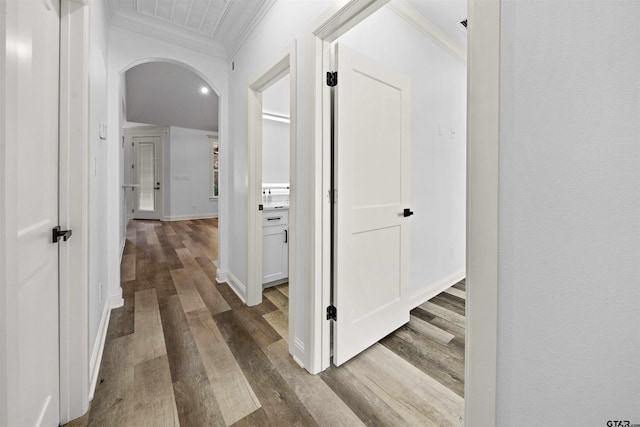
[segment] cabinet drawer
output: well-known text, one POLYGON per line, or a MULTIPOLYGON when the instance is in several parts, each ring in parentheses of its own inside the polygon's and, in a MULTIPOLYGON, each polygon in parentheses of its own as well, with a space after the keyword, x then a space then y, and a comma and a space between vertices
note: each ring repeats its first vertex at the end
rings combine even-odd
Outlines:
POLYGON ((263 211, 263 226, 282 225, 288 225, 288 211, 279 211, 263 211))

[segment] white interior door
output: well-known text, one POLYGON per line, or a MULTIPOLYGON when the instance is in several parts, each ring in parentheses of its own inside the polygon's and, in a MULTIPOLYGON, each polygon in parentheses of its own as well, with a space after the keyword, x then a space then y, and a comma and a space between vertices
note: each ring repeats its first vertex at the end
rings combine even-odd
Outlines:
POLYGON ((334 187, 337 191, 334 214, 334 305, 337 310, 337 319, 334 323, 333 360, 336 365, 341 364, 409 321, 409 311, 407 294, 409 250, 410 220, 404 210, 410 208, 410 117, 411 113, 410 92, 410 81, 407 77, 349 49, 336 45, 338 83, 334 90, 334 187))
POLYGON ((7 240, 10 244, 7 287, 6 328, 7 358, 7 424, 18 426, 54 426, 59 424, 59 344, 58 243, 53 243, 52 230, 58 223, 58 117, 60 0, 22 0, 18 1, 5 1, 7 47, 3 75, 6 85, 5 109, 6 119, 6 163, 3 167, 8 186, 16 189, 7 190, 7 240))
POLYGON ((160 220, 162 216, 162 201, 163 197, 162 180, 162 152, 161 137, 157 136, 145 137, 132 137, 132 175, 133 213, 133 217, 137 219, 149 219, 160 220))

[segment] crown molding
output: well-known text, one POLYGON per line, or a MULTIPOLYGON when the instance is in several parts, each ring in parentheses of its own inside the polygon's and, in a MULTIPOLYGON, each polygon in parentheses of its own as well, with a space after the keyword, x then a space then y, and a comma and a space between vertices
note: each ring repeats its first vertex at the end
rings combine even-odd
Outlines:
POLYGON ((467 51, 456 43, 439 28, 428 19, 421 14, 405 0, 394 0, 386 5, 391 10, 398 15, 424 35, 432 40, 439 46, 460 61, 465 64, 467 63, 467 51))
POLYGON ((248 38, 262 21, 267 14, 271 9, 277 0, 262 0, 256 11, 250 19, 244 26, 233 40, 229 44, 226 49, 229 58, 233 58, 244 44, 248 38))
POLYGON ((111 16, 110 25, 113 27, 125 30, 156 39, 214 57, 226 61, 227 57, 226 51, 222 45, 214 40, 194 34, 190 34, 185 31, 175 30, 168 25, 164 25, 135 17, 119 13, 116 13, 111 16))

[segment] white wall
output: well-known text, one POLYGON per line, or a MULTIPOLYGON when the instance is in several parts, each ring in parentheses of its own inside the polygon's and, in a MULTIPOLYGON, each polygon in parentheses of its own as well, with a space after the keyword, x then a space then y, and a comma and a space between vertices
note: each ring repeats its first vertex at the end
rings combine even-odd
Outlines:
MULTIPOLYGON (((255 79, 267 64, 280 55, 293 39, 297 40, 297 61, 300 78, 297 83, 298 99, 303 101, 308 95, 309 83, 303 79, 309 75, 306 66, 307 55, 316 53, 307 46, 312 25, 327 8, 334 5, 333 1, 302 2, 289 0, 280 0, 273 7, 234 58, 235 68, 229 75, 229 115, 234 118, 230 124, 230 137, 233 142, 233 150, 229 155, 231 190, 230 209, 235 213, 229 222, 231 236, 229 270, 243 283, 247 283, 247 190, 246 186, 247 164, 247 84, 255 79)), ((437 99, 447 98, 447 111, 439 111, 431 105, 427 111, 432 117, 427 118, 433 126, 422 133, 433 135, 435 121, 440 120, 444 126, 455 127, 460 137, 454 140, 439 138, 415 150, 434 167, 436 159, 457 167, 452 171, 436 170, 450 176, 458 174, 457 179, 448 186, 438 187, 435 182, 426 183, 420 182, 420 186, 428 185, 435 200, 447 200, 448 214, 454 215, 450 227, 441 226, 447 216, 437 217, 433 214, 427 220, 439 222, 429 230, 442 235, 430 236, 448 240, 443 253, 428 252, 421 247, 413 250, 432 256, 445 264, 443 271, 453 272, 464 267, 464 163, 459 161, 464 158, 464 105, 465 68, 434 47, 427 47, 431 42, 410 29, 391 12, 385 9, 378 23, 385 26, 374 28, 370 25, 360 33, 378 41, 387 50, 395 49, 406 54, 416 55, 415 48, 437 55, 433 60, 445 69, 428 68, 422 73, 437 79, 430 88, 445 87, 434 91, 437 99), (413 50, 408 47, 399 48, 386 39, 402 33, 413 50), (449 192, 459 192, 459 196, 446 199, 449 192), (444 229, 435 231, 438 226, 444 229)), ((300 251, 295 270, 299 279, 296 319, 305 319, 305 293, 309 291, 308 267, 311 254, 306 253, 306 241, 311 237, 302 231, 310 229, 312 213, 308 211, 309 197, 316 197, 308 191, 311 179, 308 167, 312 146, 305 136, 310 123, 305 123, 306 116, 302 110, 303 102, 299 102, 297 134, 297 170, 290 172, 296 176, 297 228, 300 232, 294 238, 300 251)), ((295 337, 303 343, 306 339, 305 324, 301 321, 296 324, 295 337)), ((413 272, 415 283, 425 286, 424 281, 415 278, 421 270, 413 272)), ((437 272, 429 272, 428 281, 435 281, 437 272)), ((415 212, 429 212, 426 207, 418 205, 415 212)), ((421 65, 426 62, 426 57, 420 56, 421 65)))
MULTIPOLYGON (((228 109, 227 104, 227 62, 180 47, 124 30, 111 27, 109 32, 108 80, 109 84, 108 98, 109 136, 107 144, 108 156, 108 200, 119 200, 122 196, 122 164, 124 156, 120 141, 121 117, 121 95, 124 89, 122 83, 122 73, 132 66, 147 61, 166 61, 181 64, 191 69, 205 79, 220 97, 219 137, 221 144, 221 155, 224 159, 225 142, 227 138, 228 109)), ((107 253, 108 271, 115 273, 114 277, 109 278, 109 295, 119 295, 121 291, 119 277, 120 250, 124 242, 124 236, 119 236, 120 224, 124 217, 121 204, 112 203, 107 207, 109 248, 107 253)), ((228 252, 226 217, 227 208, 225 202, 228 181, 225 177, 225 167, 221 165, 221 184, 218 214, 220 227, 219 234, 219 266, 226 268, 228 252)))
POLYGON ((464 277, 465 260, 466 218, 466 65, 456 59, 387 8, 382 8, 336 41, 408 76, 412 85, 411 207, 415 214, 412 218, 409 291, 413 306, 418 305, 464 277))
POLYGON ((90 101, 89 124, 89 180, 89 334, 89 355, 99 343, 98 332, 105 305, 109 303, 109 298, 107 257, 109 236, 107 232, 107 206, 112 205, 107 196, 107 188, 109 179, 107 154, 108 142, 99 138, 99 123, 107 123, 107 58, 108 52, 107 19, 104 8, 102 1, 90 3, 90 44, 89 97, 90 101))
POLYGON ((572 2, 503 0, 501 14, 501 63, 499 241, 497 424, 503 426, 559 425, 607 425, 607 420, 626 420, 640 424, 640 160, 640 28, 636 23, 640 13, 640 2, 633 0, 572 2))
POLYGON ((262 128, 263 139, 262 164, 262 183, 289 183, 289 162, 290 158, 289 153, 290 125, 284 122, 266 119, 263 119, 262 128))
POLYGON ((263 92, 262 99, 263 113, 272 118, 263 118, 262 125, 263 142, 262 151, 262 183, 289 183, 289 154, 290 126, 286 121, 273 120, 273 117, 290 119, 290 79, 288 74, 263 92))
POLYGON ((170 188, 169 193, 165 192, 165 206, 168 206, 168 211, 165 210, 164 215, 167 220, 216 217, 218 212, 218 199, 210 199, 210 140, 207 135, 211 135, 211 132, 175 127, 171 127, 168 142, 165 146, 165 168, 171 181, 165 182, 170 188))
MULTIPOLYGON (((240 280, 243 284, 247 283, 247 101, 248 83, 255 80, 274 59, 281 56, 294 39, 298 40, 296 52, 299 76, 304 69, 306 55, 313 54, 306 45, 308 35, 312 22, 334 2, 329 0, 324 1, 303 2, 294 0, 278 0, 232 60, 235 64, 235 69, 229 72, 229 102, 230 132, 229 137, 233 147, 227 152, 226 165, 231 168, 229 172, 229 211, 234 213, 228 222, 230 235, 235 237, 229 241, 229 259, 228 270, 240 280)), ((312 147, 310 141, 305 141, 306 128, 313 123, 306 123, 300 107, 298 113, 296 165, 298 170, 290 172, 296 176, 297 188, 293 189, 298 209, 296 221, 297 235, 293 236, 300 253, 297 264, 289 267, 296 269, 298 280, 298 311, 295 315, 297 319, 304 319, 304 308, 302 302, 309 286, 307 265, 310 255, 305 252, 305 243, 309 236, 305 236, 303 231, 311 225, 311 213, 304 210, 308 203, 309 197, 313 197, 307 190, 310 180, 308 174, 309 157, 312 147)), ((305 326, 302 320, 296 323, 295 336, 303 342, 305 338, 305 326)), ((300 78, 296 84, 299 98, 304 100, 308 88, 300 78)))

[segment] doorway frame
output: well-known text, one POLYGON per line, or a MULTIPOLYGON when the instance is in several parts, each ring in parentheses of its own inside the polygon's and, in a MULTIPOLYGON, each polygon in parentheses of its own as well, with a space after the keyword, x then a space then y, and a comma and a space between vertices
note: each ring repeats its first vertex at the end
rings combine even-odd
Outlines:
MULTIPOLYGON (((468 0, 467 123, 467 278, 473 285, 468 290, 466 309, 465 350, 465 425, 496 425, 497 348, 498 242, 500 74, 500 16, 501 0, 468 0)), ((307 59, 309 96, 305 101, 306 120, 311 124, 307 136, 313 143, 310 168, 313 179, 309 189, 315 197, 311 198, 309 209, 313 214, 313 228, 310 232, 308 252, 312 260, 308 279, 313 286, 306 298, 309 320, 307 333, 309 350, 306 368, 312 373, 318 373, 330 366, 330 321, 326 320, 322 309, 330 304, 330 206, 328 194, 331 174, 330 157, 330 95, 324 84, 324 76, 331 64, 329 44, 390 1, 388 0, 343 0, 318 18, 307 40, 307 52, 314 52, 307 59)))
POLYGON ((248 133, 247 162, 248 166, 247 217, 247 250, 248 272, 246 299, 247 305, 252 306, 262 303, 262 281, 262 212, 257 207, 261 204, 262 172, 262 92, 288 74, 289 78, 290 117, 289 130, 289 179, 290 195, 288 228, 290 237, 288 254, 289 270, 289 302, 288 323, 288 349, 300 365, 304 354, 304 346, 295 339, 296 312, 295 308, 298 292, 298 285, 295 265, 298 259, 297 246, 296 212, 297 212, 296 184, 297 86, 296 40, 294 40, 285 50, 266 65, 263 69, 248 85, 248 133))
MULTIPOLYGON (((123 148, 125 153, 129 149, 129 163, 133 166, 135 157, 134 151, 132 146, 134 138, 159 138, 160 157, 161 197, 161 201, 159 209, 159 221, 166 221, 165 208, 165 197, 167 185, 167 172, 165 169, 167 151, 166 142, 169 131, 169 127, 159 126, 143 125, 135 127, 127 127, 122 129, 122 133, 125 145, 123 148)), ((122 176, 122 187, 130 189, 125 196, 129 200, 130 204, 127 208, 135 209, 135 202, 132 191, 133 179, 131 169, 128 165, 124 164, 123 171, 127 176, 122 176)), ((124 228, 126 237, 126 227, 129 220, 134 218, 134 212, 124 212, 124 228)))
POLYGON ((59 144, 60 148, 59 221, 73 229, 74 235, 67 245, 60 246, 59 324, 60 332, 60 422, 64 423, 81 416, 88 410, 91 388, 89 345, 89 149, 86 143, 89 139, 89 83, 90 45, 90 7, 100 7, 89 5, 89 1, 61 0, 60 45, 60 95, 59 144))

